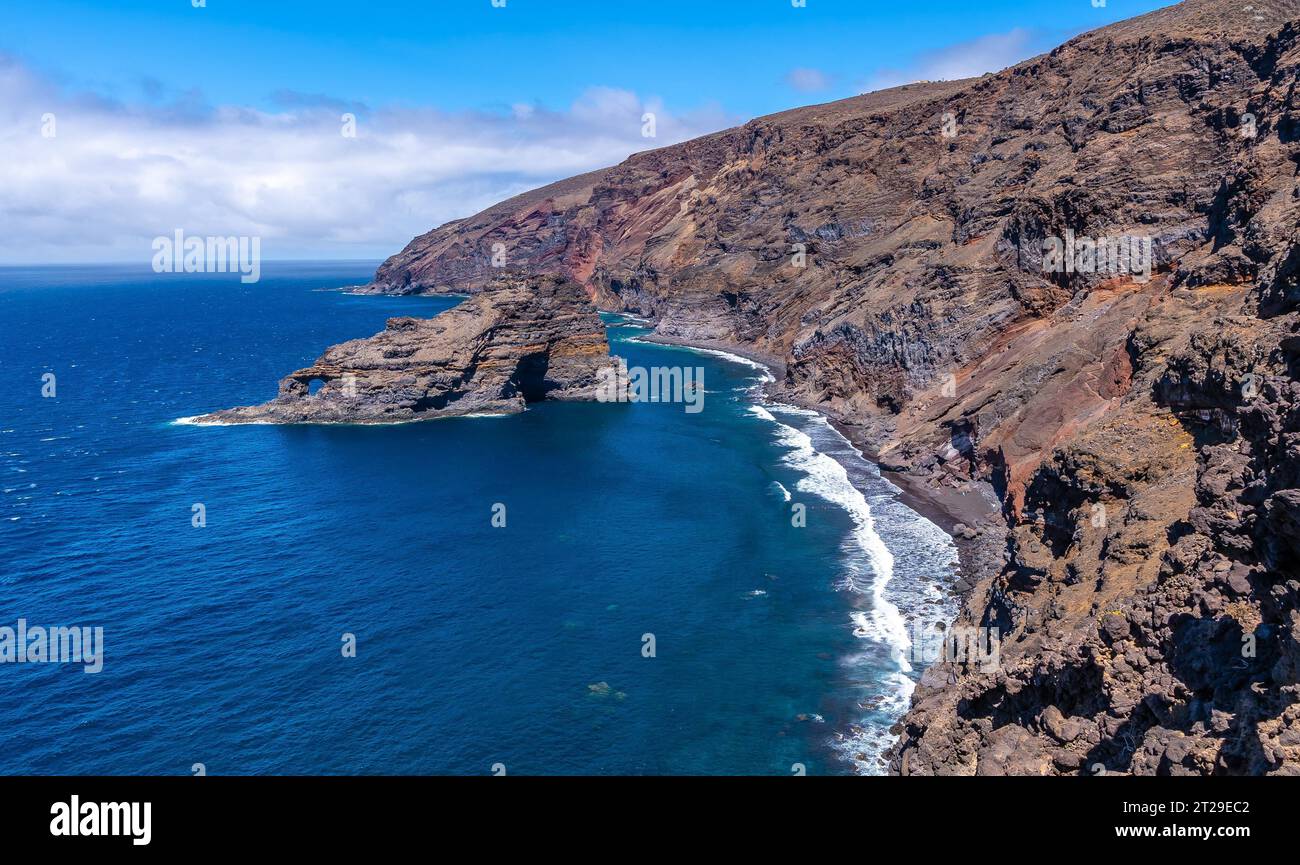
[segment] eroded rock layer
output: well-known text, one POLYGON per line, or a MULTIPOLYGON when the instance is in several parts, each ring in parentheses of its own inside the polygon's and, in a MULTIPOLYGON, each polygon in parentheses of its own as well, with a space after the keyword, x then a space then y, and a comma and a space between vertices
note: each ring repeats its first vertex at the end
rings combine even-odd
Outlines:
POLYGON ((431 319, 393 318, 382 333, 329 348, 314 365, 283 378, 276 399, 263 405, 226 410, 196 420, 200 423, 393 423, 476 413, 513 413, 523 411, 527 403, 548 400, 596 400, 600 370, 618 361, 610 357, 604 327, 596 310, 578 285, 562 278, 546 277, 527 280, 502 280, 488 286, 466 302, 431 319))
POLYGON ((1300 203, 1300 2, 1188 2, 1076 38, 1050 53, 980 79, 914 85, 768 117, 530 193, 421 236, 379 269, 372 291, 483 291, 500 269, 572 278, 599 304, 651 316, 661 336, 746 348, 784 358, 783 397, 830 413, 891 468, 938 493, 991 483, 1003 504, 997 523, 980 535, 994 551, 994 566, 964 575, 968 593, 958 625, 998 628, 1002 646, 997 670, 944 662, 931 667, 900 730, 892 767, 903 774, 1294 773, 1300 770, 1300 611, 1300 384, 1296 370, 1300 203), (1132 238, 1149 244, 1150 267, 1055 267, 1045 260, 1051 238, 1132 238))

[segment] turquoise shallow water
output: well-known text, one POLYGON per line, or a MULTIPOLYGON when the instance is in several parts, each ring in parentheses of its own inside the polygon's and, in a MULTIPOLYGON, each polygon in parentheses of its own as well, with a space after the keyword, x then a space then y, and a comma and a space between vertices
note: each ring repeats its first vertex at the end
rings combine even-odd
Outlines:
POLYGON ((0 622, 104 627, 104 671, 87 676, 78 665, 0 664, 0 773, 186 774, 200 761, 210 773, 488 773, 499 763, 511 774, 624 773, 789 774, 796 763, 812 774, 872 771, 916 671, 906 672, 905 623, 912 617, 944 618, 951 610, 936 584, 956 558, 948 537, 899 503, 894 490, 815 414, 754 404, 762 371, 721 357, 630 341, 643 332, 611 316, 614 350, 635 365, 703 367, 706 410, 688 415, 679 404, 543 404, 512 418, 461 419, 395 427, 207 428, 173 425, 174 419, 272 397, 278 377, 313 360, 330 344, 377 332, 390 315, 432 315, 454 299, 356 297, 325 289, 365 282, 374 264, 268 264, 256 286, 223 277, 160 276, 122 268, 0 269, 0 622), (791 526, 791 503, 807 504, 807 527, 791 526), (57 397, 41 398, 42 374, 57 374, 57 397), (357 657, 339 651, 345 632, 356 636, 357 657), (193 504, 206 507, 207 526, 191 526, 193 504), (490 523, 497 503, 506 505, 507 527, 490 523), (654 634, 656 657, 642 656, 646 634, 654 634))

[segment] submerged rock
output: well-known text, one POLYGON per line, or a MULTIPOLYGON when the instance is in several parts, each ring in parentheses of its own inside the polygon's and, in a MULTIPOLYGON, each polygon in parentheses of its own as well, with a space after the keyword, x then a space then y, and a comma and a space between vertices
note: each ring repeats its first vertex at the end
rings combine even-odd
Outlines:
POLYGON ((523 411, 528 403, 550 400, 595 401, 600 370, 618 362, 609 356, 605 329, 593 304, 577 283, 556 277, 499 281, 458 306, 433 318, 390 318, 384 331, 370 338, 354 340, 329 348, 315 364, 282 379, 276 399, 258 406, 230 409, 195 419, 195 423, 356 424, 394 423, 468 414, 509 414, 523 411))
POLYGON ((619 701, 625 700, 627 696, 625 692, 613 690, 607 682, 602 681, 594 684, 588 685, 589 696, 604 698, 612 698, 619 701))

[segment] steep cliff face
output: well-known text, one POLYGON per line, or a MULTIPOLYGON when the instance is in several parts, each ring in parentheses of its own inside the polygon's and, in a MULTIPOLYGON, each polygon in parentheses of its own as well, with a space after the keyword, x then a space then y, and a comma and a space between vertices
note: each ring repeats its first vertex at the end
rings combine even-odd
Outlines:
POLYGON ((281 381, 277 398, 263 405, 227 410, 196 419, 196 423, 393 423, 476 413, 516 413, 524 410, 527 403, 545 400, 596 400, 600 370, 618 362, 609 356, 604 324, 579 286, 562 278, 546 277, 527 280, 498 280, 464 303, 431 319, 391 318, 381 334, 332 347, 311 367, 292 373, 281 381))
POLYGON ((893 767, 901 773, 1296 772, 1300 736, 1297 685, 1300 497, 1296 371, 1300 204, 1300 0, 1254 4, 1192 0, 1076 39, 1046 55, 980 79, 915 85, 776 115, 530 193, 418 238, 377 272, 373 291, 480 291, 504 271, 572 278, 599 304, 651 316, 661 336, 742 346, 786 359, 782 397, 825 411, 846 424, 885 464, 935 489, 991 482, 1003 501, 1000 566, 973 575, 959 625, 998 627, 1003 645, 999 670, 942 662, 930 670, 900 731, 893 767))

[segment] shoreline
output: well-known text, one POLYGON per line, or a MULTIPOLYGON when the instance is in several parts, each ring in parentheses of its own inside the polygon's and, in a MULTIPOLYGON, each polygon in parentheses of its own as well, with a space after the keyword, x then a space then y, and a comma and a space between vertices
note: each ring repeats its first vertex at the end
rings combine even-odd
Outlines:
POLYGON ((862 453, 864 457, 879 467, 882 476, 900 489, 900 498, 909 506, 960 540, 958 526, 975 527, 987 522, 990 517, 999 517, 999 511, 995 503, 979 493, 978 482, 971 482, 971 488, 966 491, 949 487, 931 487, 919 476, 883 468, 878 453, 872 446, 859 426, 835 417, 820 409, 814 409, 827 416, 831 424, 862 453))
POLYGON ((650 333, 636 338, 643 342, 731 354, 767 366, 774 379, 763 386, 764 396, 820 414, 867 460, 877 466, 882 477, 899 489, 898 497, 904 505, 937 525, 952 538, 957 548, 961 570, 953 590, 963 597, 971 592, 978 582, 997 573, 1001 568, 1006 528, 996 494, 986 481, 970 481, 966 490, 943 486, 932 487, 920 476, 886 469, 881 465, 877 443, 871 441, 861 426, 837 416, 823 406, 811 405, 794 394, 774 392, 784 379, 787 367, 784 360, 770 353, 722 340, 693 340, 650 333))
POLYGON ((880 470, 881 476, 900 490, 899 499, 911 509, 935 523, 952 538, 958 550, 960 571, 952 590, 963 598, 972 592, 981 581, 995 576, 1002 568, 1006 546, 1006 526, 996 494, 991 485, 983 481, 970 481, 967 490, 941 486, 932 488, 922 477, 883 468, 874 449, 860 428, 849 422, 827 415, 832 426, 880 470))
MULTIPOLYGON (((785 375, 785 363, 769 354, 716 341, 698 341, 638 335, 628 341, 706 354, 751 368, 761 376, 757 384, 741 388, 750 410, 790 435, 777 437, 789 451, 781 460, 815 481, 807 490, 846 511, 854 527, 850 534, 861 558, 871 573, 870 583, 836 580, 836 590, 871 599, 865 612, 862 600, 847 600, 847 614, 855 638, 864 639, 891 657, 896 669, 849 675, 849 681, 866 686, 865 674, 875 680, 858 700, 846 701, 832 738, 817 743, 831 763, 843 763, 853 776, 888 775, 889 756, 899 743, 899 725, 910 707, 917 684, 916 672, 906 659, 914 644, 907 625, 947 629, 960 613, 960 599, 953 590, 957 576, 950 571, 952 558, 961 559, 957 538, 902 497, 901 488, 880 476, 878 463, 866 455, 828 413, 784 399, 778 390, 785 375), (901 595, 886 595, 896 576, 896 551, 887 544, 880 521, 890 512, 897 521, 900 507, 906 524, 923 523, 928 526, 905 529, 895 524, 890 532, 924 532, 935 560, 930 568, 912 569, 910 582, 900 584, 901 595), (891 503, 873 509, 871 499, 882 494, 877 479, 886 480, 885 494, 891 503), (790 412, 805 419, 801 421, 784 414, 778 419, 773 413, 790 412), (877 470, 864 476, 867 465, 877 470)), ((857 647, 843 658, 846 663, 860 651, 857 647)), ((782 486, 788 503, 792 494, 782 486)))
MULTIPOLYGON (((786 364, 782 358, 769 353, 719 340, 689 340, 677 337, 670 337, 652 333, 636 338, 642 342, 661 345, 700 349, 734 355, 767 367, 777 381, 783 379, 786 373, 786 364)), ((824 411, 808 406, 799 406, 826 415, 824 411)))

